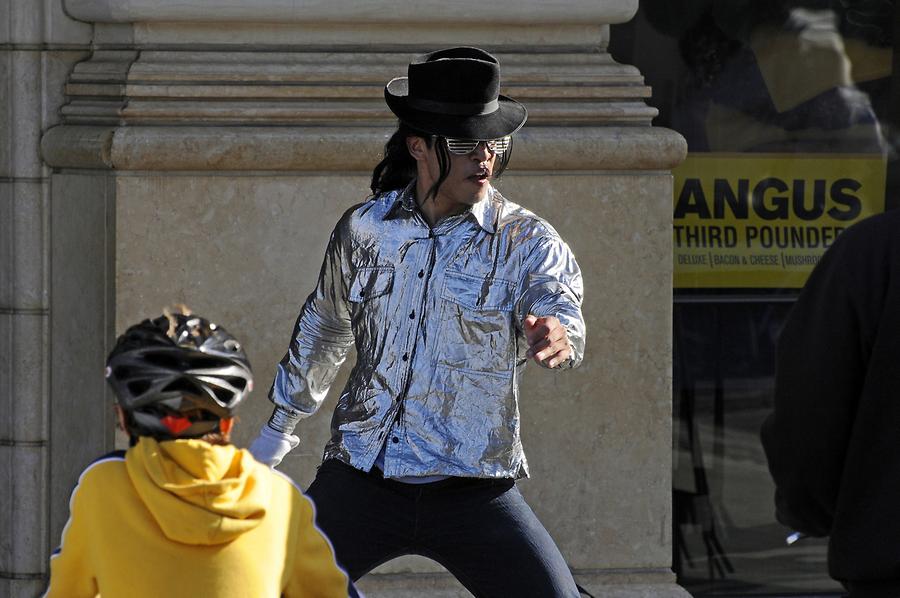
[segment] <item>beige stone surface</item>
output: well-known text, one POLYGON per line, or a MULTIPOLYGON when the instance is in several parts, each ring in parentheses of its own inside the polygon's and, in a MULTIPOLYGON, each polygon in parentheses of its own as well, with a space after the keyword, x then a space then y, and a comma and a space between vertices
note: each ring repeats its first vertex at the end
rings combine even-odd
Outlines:
MULTIPOLYGON (((498 186, 506 194, 549 218, 574 249, 585 273, 589 355, 580 369, 562 374, 531 368, 522 387, 523 438, 534 476, 520 486, 575 570, 603 567, 668 567, 670 555, 669 473, 670 397, 670 177, 666 175, 510 173, 498 186)), ((264 398, 278 360, 284 352, 300 305, 312 288, 331 226, 346 208, 366 197, 366 176, 214 176, 121 176, 117 183, 117 331, 173 302, 183 302, 230 329, 244 342, 256 371, 258 390, 243 414, 237 442, 246 444, 271 410, 264 398)), ((286 458, 282 468, 305 485, 312 479, 328 434, 330 413, 340 381, 322 410, 301 426, 302 446, 286 458)), ((391 572, 429 569, 408 561, 383 569, 391 572)))
MULTIPOLYGON (((49 552, 49 523, 54 506, 50 497, 50 358, 49 274, 50 216, 49 186, 38 148, 43 128, 58 122, 63 86, 73 63, 87 55, 84 49, 90 38, 90 26, 66 18, 60 0, 11 0, 0 3, 0 116, 0 322, 0 476, 0 563, 2 596, 37 596, 43 588, 49 552)), ((66 501, 59 501, 58 512, 66 509, 66 501)))
POLYGON ((83 51, 0 50, 0 177, 33 178, 44 176, 43 166, 39 149, 42 132, 59 121, 59 109, 64 100, 63 91, 65 80, 74 63, 86 57, 87 53, 83 51))
POLYGON ((39 596, 46 590, 46 583, 41 579, 0 579, 0 596, 39 596))
POLYGON ((548 217, 576 254, 585 276, 584 312, 588 326, 587 357, 580 368, 572 372, 553 373, 535 369, 528 371, 522 387, 530 391, 522 396, 523 434, 535 480, 523 484, 523 492, 553 532, 573 568, 667 566, 669 561, 670 409, 671 247, 670 211, 671 181, 669 175, 580 175, 572 173, 516 173, 497 185, 510 196, 548 217))
POLYGON ((0 3, 0 23, 4 23, 4 26, 0 26, 0 43, 9 43, 12 38, 13 32, 13 17, 12 2, 7 1, 0 3))
MULTIPOLYGON (((94 31, 92 24, 76 20, 66 12, 65 0, 42 0, 44 7, 44 41, 57 47, 64 45, 83 47, 92 43, 95 39, 93 35, 94 31)), ((16 0, 25 3, 31 3, 30 0, 16 0)))
MULTIPOLYGON (((674 583, 675 575, 669 569, 611 569, 587 571, 583 570, 573 572, 577 583, 597 597, 608 598, 689 598, 689 594, 674 583)), ((380 574, 376 572, 361 579, 357 584, 368 598, 418 598, 425 595, 431 598, 470 598, 471 594, 454 578, 448 573, 402 573, 380 574)))
POLYGON ((442 22, 418 22, 404 26, 373 23, 315 23, 281 22, 262 23, 251 21, 224 23, 194 22, 139 22, 130 27, 133 43, 149 47, 164 45, 181 45, 188 39, 197 44, 246 48, 279 46, 284 47, 333 47, 363 50, 373 46, 407 46, 414 52, 423 47, 434 48, 467 45, 489 48, 507 45, 529 48, 544 46, 559 46, 592 49, 606 46, 609 38, 609 27, 601 22, 587 21, 578 23, 548 24, 540 25, 536 23, 509 24, 495 23, 488 21, 457 24, 442 22))
POLYGON ((36 43, 43 41, 43 16, 40 3, 27 0, 7 0, 0 4, 0 43, 25 43, 29 42, 36 43))
MULTIPOLYGON (((298 127, 156 127, 138 126, 117 128, 62 125, 51 129, 44 136, 41 147, 44 159, 56 168, 93 168, 104 166, 119 170, 218 171, 256 170, 278 172, 367 172, 378 159, 391 131, 391 125, 374 127, 332 127, 320 126, 298 127)), ((515 161, 518 169, 562 168, 570 171, 639 170, 669 170, 686 156, 687 147, 683 137, 667 129, 644 127, 555 127, 527 126, 516 136, 515 161)))
POLYGON ((14 148, 12 131, 13 125, 12 110, 13 84, 10 78, 12 53, 8 50, 0 50, 0 177, 7 177, 11 175, 11 160, 14 148))
POLYGON ((0 177, 33 178, 45 176, 39 148, 43 131, 59 121, 59 108, 64 101, 63 90, 65 81, 73 64, 87 56, 87 52, 76 50, 43 51, 37 50, 0 50, 0 177))
POLYGON ((0 177, 38 177, 42 175, 42 166, 38 149, 41 135, 41 114, 42 98, 41 75, 41 52, 33 50, 0 50, 0 177))
POLYGON ((11 573, 20 579, 5 582, 10 596, 32 595, 21 591, 35 588, 47 556, 47 495, 43 491, 47 477, 47 402, 48 392, 47 348, 49 343, 46 284, 46 255, 48 203, 42 182, 26 179, 0 183, 0 471, 4 475, 0 500, 0 571, 11 573))
POLYGON ((48 130, 41 139, 41 156, 47 164, 57 168, 108 169, 112 167, 112 160, 110 155, 115 129, 110 127, 86 126, 75 127, 57 126, 48 130))
MULTIPOLYGON (((216 51, 187 48, 142 51, 99 50, 74 68, 65 88, 71 101, 61 110, 67 124, 176 125, 189 129, 191 125, 319 125, 325 127, 374 124, 387 127, 396 120, 383 102, 383 85, 393 77, 404 74, 410 58, 439 44, 433 43, 416 47, 328 52, 313 48, 250 52, 243 48, 216 51)), ((527 104, 531 126, 647 125, 657 112, 643 102, 651 94, 637 68, 616 63, 611 56, 593 46, 586 48, 535 48, 534 53, 521 53, 510 47, 495 50, 503 69, 503 92, 527 104)))
MULTIPOLYGON (((419 571, 419 573, 379 573, 385 566, 359 580, 357 585, 367 598, 416 598, 422 596, 433 598, 468 598, 472 596, 461 583, 435 563, 421 557, 404 557, 403 561, 409 563, 411 571, 419 571)), ((391 565, 399 562, 394 560, 391 565)))
MULTIPOLYGON (((168 175, 147 177, 130 176, 117 179, 117 286, 116 331, 147 316, 161 313, 163 306, 181 302, 225 327, 244 343, 256 377, 256 389, 243 413, 235 438, 245 446, 271 412, 266 396, 278 361, 286 350, 298 312, 316 281, 328 235, 342 213, 353 204, 366 200, 366 177, 284 176, 204 177, 168 175)), ((335 400, 334 392, 326 405, 301 431, 302 445, 288 456, 283 467, 305 485, 311 480, 328 435, 329 415, 335 400)))
POLYGON ((33 313, 11 310, 0 313, 0 416, 0 438, 8 444, 22 443, 39 444, 47 437, 47 421, 46 402, 48 391, 46 373, 47 361, 46 354, 48 339, 48 315, 40 313, 33 313))
POLYGON ((89 51, 85 49, 79 50, 64 50, 42 51, 41 69, 43 101, 41 106, 42 110, 42 126, 44 131, 61 121, 61 107, 66 103, 65 90, 65 84, 76 63, 86 59, 91 55, 89 51))
POLYGON ((48 232, 49 201, 44 192, 45 188, 42 182, 21 181, 17 182, 0 182, 0 307, 34 311, 46 309, 48 305, 46 282, 47 265, 45 252, 48 232))
POLYGON ((91 25, 73 20, 65 14, 62 0, 6 0, 0 4, 0 44, 33 45, 48 43, 55 45, 81 45, 91 43, 91 25))
POLYGON ((114 274, 115 200, 111 177, 95 172, 83 174, 54 174, 51 183, 52 187, 50 225, 52 231, 49 260, 51 264, 49 326, 49 429, 48 438, 50 472, 43 488, 49 496, 49 533, 41 536, 41 541, 57 543, 68 515, 68 499, 79 475, 88 464, 113 448, 113 398, 102 374, 114 337, 113 306, 115 302, 114 274))
POLYGON ((456 0, 450 3, 440 0, 419 0, 414 10, 401 8, 392 0, 368 0, 364 3, 351 0, 258 0, 224 4, 215 0, 96 0, 66 0, 65 5, 69 14, 84 21, 117 22, 161 21, 166 22, 190 21, 223 22, 229 21, 347 23, 376 23, 389 26, 396 23, 411 23, 434 22, 443 24, 494 23, 574 23, 585 21, 601 23, 614 23, 628 21, 637 10, 637 0, 607 0, 600 2, 585 0, 499 0, 486 4, 477 0, 456 0))
MULTIPOLYGON (((38 577, 46 568, 48 550, 46 545, 47 523, 47 495, 43 490, 47 474, 46 447, 38 444, 21 444, 14 446, 0 446, 0 468, 4 473, 4 482, 0 487, 0 539, 0 567, 3 572, 17 572, 25 581, 29 577, 38 577)), ((8 596, 25 596, 25 594, 8 594, 8 596)))

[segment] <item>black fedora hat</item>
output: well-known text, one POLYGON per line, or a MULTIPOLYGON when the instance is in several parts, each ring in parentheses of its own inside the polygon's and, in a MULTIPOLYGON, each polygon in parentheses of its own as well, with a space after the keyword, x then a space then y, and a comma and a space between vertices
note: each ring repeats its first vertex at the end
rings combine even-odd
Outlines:
POLYGON ((523 126, 527 118, 527 111, 521 103, 499 93, 500 82, 499 63, 495 57, 480 49, 471 47, 456 47, 425 54, 408 65, 408 77, 399 77, 392 80, 385 86, 384 95, 389 108, 402 122, 425 133, 448 137, 470 139, 495 139, 512 134, 523 126))

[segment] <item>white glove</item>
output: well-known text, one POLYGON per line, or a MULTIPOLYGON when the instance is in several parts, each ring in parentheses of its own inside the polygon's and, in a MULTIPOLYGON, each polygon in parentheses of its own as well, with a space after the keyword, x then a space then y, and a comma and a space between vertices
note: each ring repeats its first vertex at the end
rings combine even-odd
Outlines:
POLYGON ((261 429, 258 437, 253 441, 248 449, 256 460, 271 467, 276 467, 288 453, 299 445, 300 439, 295 435, 279 432, 264 424, 261 429))

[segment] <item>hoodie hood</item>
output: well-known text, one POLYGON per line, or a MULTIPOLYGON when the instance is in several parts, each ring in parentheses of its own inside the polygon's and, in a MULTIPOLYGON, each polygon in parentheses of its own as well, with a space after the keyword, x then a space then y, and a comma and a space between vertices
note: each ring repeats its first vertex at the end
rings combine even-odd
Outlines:
POLYGON ((238 449, 232 445, 213 445, 198 439, 182 439, 160 442, 148 437, 141 437, 138 444, 128 450, 125 458, 128 474, 139 496, 167 538, 179 543, 195 545, 214 545, 226 543, 259 525, 265 516, 271 493, 270 482, 263 469, 247 451, 238 449))

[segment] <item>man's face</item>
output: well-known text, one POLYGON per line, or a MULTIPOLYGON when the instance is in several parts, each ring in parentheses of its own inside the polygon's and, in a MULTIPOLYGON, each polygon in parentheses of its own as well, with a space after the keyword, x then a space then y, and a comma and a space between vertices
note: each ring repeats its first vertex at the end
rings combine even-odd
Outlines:
MULTIPOLYGON (((490 181, 497 157, 495 153, 489 149, 485 143, 479 143, 473 151, 463 155, 448 153, 450 160, 450 172, 441 185, 434 200, 439 204, 444 204, 448 207, 466 208, 479 202, 487 195, 490 181)), ((428 177, 422 181, 428 189, 437 181, 440 171, 437 155, 438 144, 446 144, 445 140, 437 137, 430 148, 422 143, 424 160, 420 160, 419 177, 428 177)))

